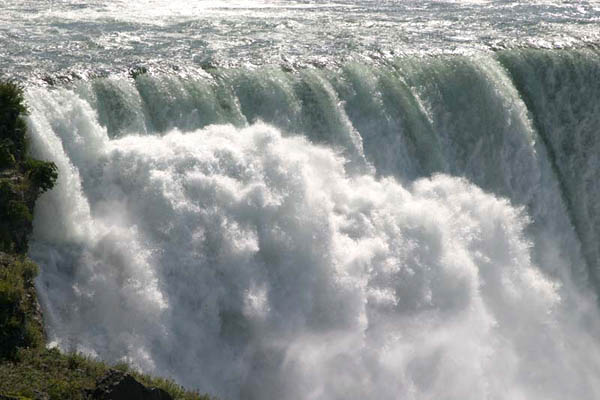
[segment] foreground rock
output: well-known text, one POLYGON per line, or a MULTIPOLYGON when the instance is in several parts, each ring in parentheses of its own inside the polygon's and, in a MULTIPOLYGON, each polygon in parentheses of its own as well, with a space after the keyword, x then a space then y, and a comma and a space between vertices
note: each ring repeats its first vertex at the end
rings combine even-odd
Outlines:
POLYGON ((106 375, 99 380, 96 388, 92 391, 88 392, 90 398, 96 400, 174 400, 166 391, 158 388, 149 388, 143 385, 136 380, 129 374, 116 370, 110 370, 106 375))

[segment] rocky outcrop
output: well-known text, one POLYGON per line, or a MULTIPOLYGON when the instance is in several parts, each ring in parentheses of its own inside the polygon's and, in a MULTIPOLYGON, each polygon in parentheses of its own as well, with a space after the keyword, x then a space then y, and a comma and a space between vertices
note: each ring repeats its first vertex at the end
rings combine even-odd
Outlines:
POLYGON ((149 388, 140 383, 132 375, 116 370, 110 370, 107 374, 98 381, 96 388, 92 391, 88 392, 88 398, 95 400, 174 400, 165 390, 157 388, 149 388))

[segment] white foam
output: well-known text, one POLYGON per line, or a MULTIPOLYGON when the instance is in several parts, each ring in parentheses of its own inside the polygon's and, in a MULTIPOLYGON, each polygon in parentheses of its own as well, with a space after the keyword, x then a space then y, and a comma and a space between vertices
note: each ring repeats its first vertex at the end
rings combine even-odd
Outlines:
POLYGON ((110 139, 87 102, 70 91, 30 91, 32 142, 37 155, 55 160, 61 169, 57 187, 38 201, 31 254, 43 267, 38 282, 51 341, 64 349, 76 349, 112 361, 126 359, 146 371, 174 377, 181 383, 230 399, 397 399, 481 398, 533 399, 564 398, 595 399, 600 392, 600 356, 594 332, 598 332, 596 307, 565 284, 544 274, 531 260, 531 243, 525 231, 529 220, 524 210, 483 191, 464 179, 440 174, 403 186, 391 178, 375 178, 370 172, 349 174, 343 154, 300 137, 284 137, 279 130, 259 122, 245 128, 216 125, 185 133, 173 129, 162 136, 126 136, 110 139))

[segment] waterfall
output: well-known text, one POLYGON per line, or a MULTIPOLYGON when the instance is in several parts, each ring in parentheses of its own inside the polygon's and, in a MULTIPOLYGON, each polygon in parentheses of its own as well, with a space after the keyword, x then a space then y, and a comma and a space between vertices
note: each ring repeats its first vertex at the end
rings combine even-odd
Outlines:
POLYGON ((348 62, 337 69, 225 68, 193 76, 147 72, 130 79, 114 76, 78 82, 69 87, 28 89, 30 138, 33 155, 56 162, 60 172, 56 188, 42 196, 36 206, 30 256, 42 266, 37 284, 52 345, 113 361, 126 360, 142 370, 175 378, 177 382, 230 399, 566 399, 596 399, 600 394, 600 317, 597 304, 599 205, 600 57, 592 50, 523 50, 487 54, 403 57, 387 62, 348 62))

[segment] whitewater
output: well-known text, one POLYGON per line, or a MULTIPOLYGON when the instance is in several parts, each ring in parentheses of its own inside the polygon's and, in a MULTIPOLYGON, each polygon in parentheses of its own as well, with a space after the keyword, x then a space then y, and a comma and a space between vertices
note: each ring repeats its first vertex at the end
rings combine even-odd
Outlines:
POLYGON ((37 202, 29 254, 41 267, 36 284, 51 345, 112 362, 125 361, 145 372, 171 377, 181 384, 228 399, 597 399, 600 395, 600 65, 599 36, 600 2, 374 2, 207 2, 148 1, 131 4, 115 0, 106 2, 1 1, 0 54, 3 74, 24 81, 27 93, 30 152, 38 158, 54 161, 60 170, 57 185, 37 202))

